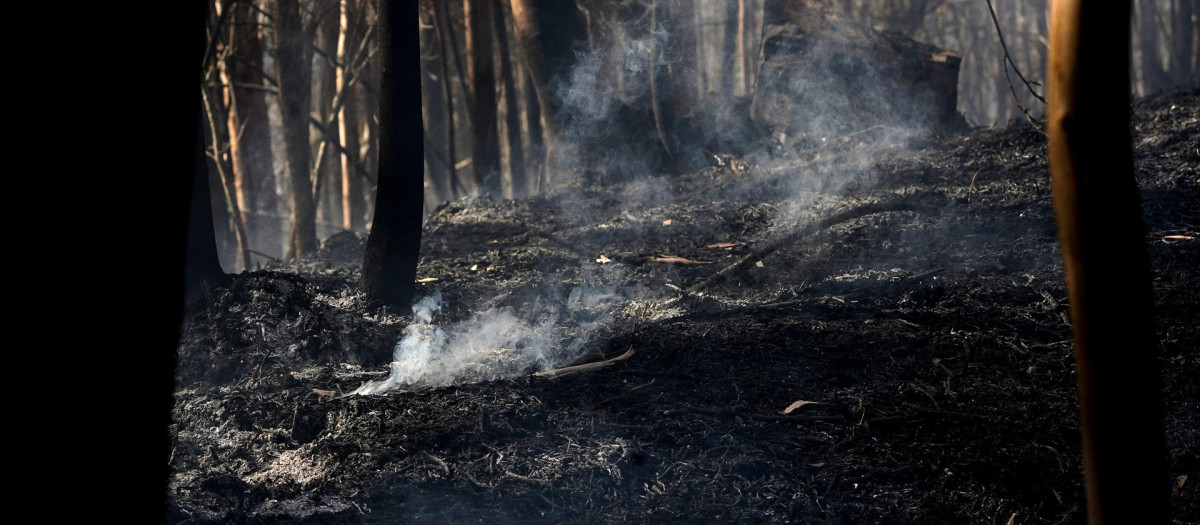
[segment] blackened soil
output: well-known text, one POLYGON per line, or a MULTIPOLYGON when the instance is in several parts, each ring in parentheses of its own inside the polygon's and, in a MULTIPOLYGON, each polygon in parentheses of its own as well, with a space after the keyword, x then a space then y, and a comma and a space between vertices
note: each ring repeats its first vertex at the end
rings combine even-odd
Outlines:
MULTIPOLYGON (((532 300, 561 304, 573 285, 619 282, 621 307, 599 330, 589 332, 582 350, 634 356, 603 370, 548 379, 525 373, 489 381, 367 397, 341 395, 383 374, 408 320, 364 299, 356 287, 362 239, 347 233, 331 238, 320 257, 287 267, 238 275, 188 315, 181 341, 170 490, 172 522, 453 523, 791 522, 796 523, 1081 523, 1085 522, 1074 370, 1063 278, 1055 237, 1043 136, 1027 126, 952 137, 912 137, 884 128, 818 141, 820 148, 718 159, 703 172, 604 186, 578 186, 551 197, 513 202, 474 198, 453 203, 427 222, 419 277, 439 280, 418 285, 421 293, 443 292, 446 322, 464 319, 483 306, 509 306, 526 313, 532 300), (680 292, 743 257, 828 216, 872 202, 910 202, 912 210, 869 214, 802 235, 698 294, 680 292), (712 264, 656 263, 661 254, 712 264), (784 409, 797 401, 811 401, 785 415, 784 409)), ((1174 523, 1200 522, 1200 477, 1196 477, 1200 414, 1200 90, 1143 100, 1135 105, 1135 145, 1153 270, 1174 523)), ((563 340, 585 333, 567 323, 563 340)))

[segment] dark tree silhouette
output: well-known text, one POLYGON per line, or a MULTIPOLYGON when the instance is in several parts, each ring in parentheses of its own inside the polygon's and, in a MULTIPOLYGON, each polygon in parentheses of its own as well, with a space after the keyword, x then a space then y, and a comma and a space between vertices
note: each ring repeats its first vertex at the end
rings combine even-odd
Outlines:
POLYGON ((379 24, 380 52, 380 141, 378 191, 373 224, 368 238, 363 268, 363 287, 368 294, 402 312, 410 311, 420 245, 423 197, 423 167, 424 161, 419 42, 419 15, 418 0, 380 1, 379 24))
POLYGON ((1081 411, 1084 465, 1090 523, 1167 523, 1168 493, 1162 425, 1162 396, 1152 313, 1153 305, 1150 274, 1138 187, 1135 177, 1130 129, 1130 2, 1099 3, 1076 0, 1054 0, 1052 10, 1048 75, 1048 131, 1052 187, 1071 310, 1081 411))
POLYGON ((134 450, 137 454, 117 454, 102 460, 104 469, 123 469, 125 482, 115 484, 111 492, 104 495, 106 502, 118 497, 125 505, 122 518, 139 523, 162 523, 166 521, 172 440, 170 429, 175 367, 187 285, 222 275, 217 259, 211 214, 197 225, 207 227, 207 265, 187 264, 188 245, 193 235, 188 222, 195 223, 193 203, 201 202, 211 209, 208 191, 201 196, 193 196, 195 186, 207 188, 208 176, 201 123, 204 115, 198 89, 202 71, 197 68, 205 52, 208 0, 197 0, 180 4, 181 9, 171 10, 161 24, 152 24, 148 38, 165 48, 178 50, 186 60, 166 60, 155 76, 165 86, 152 111, 145 112, 145 125, 162 133, 146 133, 149 144, 145 176, 155 178, 155 197, 139 205, 136 211, 154 217, 155 229, 162 242, 156 242, 155 278, 146 278, 140 268, 128 308, 107 308, 118 312, 109 322, 135 319, 138 329, 128 331, 121 343, 126 350, 115 355, 118 381, 137 389, 138 393, 123 410, 106 410, 100 401, 89 407, 105 424, 123 430, 111 439, 118 450, 134 450))
POLYGON ((309 169, 311 158, 309 134, 312 94, 312 41, 310 32, 304 27, 300 3, 296 0, 273 0, 276 27, 277 49, 276 63, 284 140, 286 146, 289 177, 292 183, 291 202, 292 215, 287 257, 298 259, 317 250, 317 237, 315 229, 316 212, 309 169))
POLYGON ((496 81, 494 67, 494 20, 493 0, 468 0, 463 3, 467 25, 466 36, 468 71, 471 87, 470 111, 472 126, 472 161, 475 173, 475 182, 480 191, 493 192, 499 189, 500 162, 497 123, 496 81))

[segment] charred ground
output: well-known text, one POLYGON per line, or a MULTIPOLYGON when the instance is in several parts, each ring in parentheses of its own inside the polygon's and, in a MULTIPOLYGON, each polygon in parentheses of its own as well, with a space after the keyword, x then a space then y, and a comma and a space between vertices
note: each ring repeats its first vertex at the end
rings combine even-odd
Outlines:
MULTIPOLYGON (((1047 175, 1044 137, 1026 125, 959 136, 921 136, 881 127, 847 137, 811 137, 798 149, 719 158, 705 171, 607 186, 595 182, 545 198, 509 202, 478 198, 451 203, 427 221, 420 270, 422 294, 440 290, 446 305, 439 323, 464 320, 483 306, 506 306, 526 314, 534 303, 565 306, 573 286, 617 283, 619 306, 598 330, 587 332, 582 351, 632 357, 603 370, 549 379, 523 372, 508 378, 375 396, 341 396, 384 373, 408 320, 364 299, 356 287, 363 240, 349 233, 329 238, 319 257, 288 267, 240 274, 193 305, 183 327, 173 430, 170 522, 423 522, 615 523, 620 522, 1083 523, 1084 517, 1073 355, 1047 175), (867 214, 800 235, 707 289, 681 292, 740 259, 829 216, 875 203, 903 203, 909 209, 867 214), (710 264, 655 261, 662 254, 710 264), (812 402, 783 415, 784 408, 800 400, 812 402)), ((1192 89, 1135 104, 1135 146, 1154 279, 1174 522, 1200 521, 1196 466, 1200 372, 1200 92, 1192 89)), ((584 336, 588 313, 565 311, 558 335, 565 341, 584 336)))

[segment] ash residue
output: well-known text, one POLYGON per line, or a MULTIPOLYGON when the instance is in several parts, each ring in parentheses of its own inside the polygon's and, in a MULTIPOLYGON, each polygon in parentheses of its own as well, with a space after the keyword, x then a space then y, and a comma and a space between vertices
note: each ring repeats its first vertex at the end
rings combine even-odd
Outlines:
MULTIPOLYGON (((551 380, 523 374, 387 395, 341 397, 366 382, 386 378, 394 347, 410 323, 360 296, 355 267, 335 262, 236 275, 184 323, 174 429, 171 522, 457 522, 572 523, 665 522, 1005 523, 1083 522, 1084 513, 1073 358, 1045 164, 1045 138, 1021 126, 954 137, 897 138, 880 129, 789 153, 785 164, 755 153, 696 173, 650 179, 637 187, 595 184, 572 193, 510 203, 483 198, 453 203, 428 221, 420 270, 419 298, 441 291, 443 326, 453 326, 493 307, 524 319, 550 305, 565 316, 555 341, 584 340, 590 360, 610 358, 632 348, 636 355, 605 369, 551 380), (678 292, 749 253, 840 208, 899 199, 917 203, 926 211, 872 214, 822 229, 779 249, 696 297, 678 292), (618 292, 611 317, 569 309, 575 288, 604 285, 618 292), (863 174, 862 183, 822 186, 813 179, 847 170, 863 174), (657 263, 662 254, 710 264, 657 263), (816 401, 785 416, 781 411, 797 400, 816 401)), ((1198 161, 1200 90, 1143 100, 1135 106, 1135 143, 1153 268, 1172 486, 1171 517, 1177 524, 1200 520, 1200 484, 1179 477, 1194 472, 1200 425, 1194 400, 1200 397, 1200 235, 1198 161)))

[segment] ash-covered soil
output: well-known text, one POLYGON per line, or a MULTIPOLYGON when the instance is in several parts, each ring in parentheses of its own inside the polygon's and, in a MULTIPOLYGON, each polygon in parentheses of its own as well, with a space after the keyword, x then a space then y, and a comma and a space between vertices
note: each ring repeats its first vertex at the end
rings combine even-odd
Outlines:
MULTIPOLYGON (((531 523, 709 522, 750 523, 1081 523, 1085 521, 1073 353, 1049 188, 1044 137, 1026 125, 959 136, 920 136, 880 127, 851 136, 805 138, 802 149, 717 158, 702 172, 616 183, 592 180, 548 197, 512 202, 473 197, 435 212, 426 225, 419 276, 418 298, 440 293, 443 307, 432 322, 451 333, 474 337, 495 326, 479 321, 486 311, 528 336, 485 349, 494 357, 446 372, 434 388, 408 384, 382 395, 345 395, 387 375, 395 347, 413 321, 365 299, 356 287, 363 239, 347 233, 330 238, 320 256, 295 265, 237 275, 193 305, 183 328, 174 410, 170 521, 192 523, 304 522, 531 523), (620 356, 633 354, 604 368, 553 377, 534 372, 620 356), (769 246, 717 283, 706 278, 769 246), (822 220, 846 212, 836 225, 822 220)), ((1200 523, 1200 485, 1195 457, 1200 439, 1200 89, 1135 103, 1135 146, 1153 273, 1174 523, 1200 523)))

